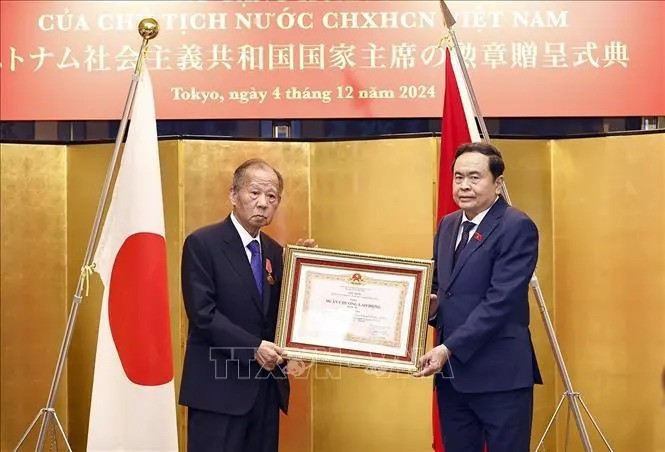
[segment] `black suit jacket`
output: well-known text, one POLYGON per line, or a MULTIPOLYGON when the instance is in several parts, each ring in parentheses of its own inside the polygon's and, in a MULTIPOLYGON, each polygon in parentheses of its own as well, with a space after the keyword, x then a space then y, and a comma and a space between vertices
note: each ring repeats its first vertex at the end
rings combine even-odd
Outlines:
POLYGON ((254 354, 262 340, 274 341, 283 266, 283 247, 266 234, 261 233, 261 240, 264 275, 263 297, 259 296, 248 258, 237 231, 229 215, 224 221, 201 228, 189 235, 184 242, 181 268, 183 299, 189 322, 189 329, 180 390, 180 403, 193 408, 231 415, 246 415, 256 402, 261 379, 269 378, 276 381, 280 398, 280 407, 285 413, 288 408, 289 386, 288 379, 278 368, 269 374, 254 361, 254 354), (266 271, 266 260, 270 260, 272 268, 272 285, 266 271))

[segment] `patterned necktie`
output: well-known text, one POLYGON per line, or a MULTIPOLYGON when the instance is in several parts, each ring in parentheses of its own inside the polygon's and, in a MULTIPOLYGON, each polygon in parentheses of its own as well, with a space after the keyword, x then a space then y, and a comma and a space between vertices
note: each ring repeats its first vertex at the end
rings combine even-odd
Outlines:
POLYGON ((246 246, 251 252, 251 258, 250 263, 259 294, 262 295, 263 283, 263 277, 261 265, 261 261, 260 248, 259 244, 257 240, 253 240, 246 246))
POLYGON ((457 261, 459 256, 469 241, 469 237, 470 231, 475 225, 475 223, 468 221, 462 223, 463 232, 462 233, 461 239, 455 250, 453 261, 453 267, 457 261))

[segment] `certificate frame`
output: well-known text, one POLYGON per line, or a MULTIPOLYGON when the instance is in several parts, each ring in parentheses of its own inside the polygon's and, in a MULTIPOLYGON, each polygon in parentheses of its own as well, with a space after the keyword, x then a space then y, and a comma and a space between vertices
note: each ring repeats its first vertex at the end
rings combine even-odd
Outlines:
POLYGON ((275 343, 284 350, 287 359, 399 373, 414 373, 417 369, 418 360, 424 352, 428 323, 429 305, 434 265, 432 260, 387 256, 327 249, 287 245, 284 254, 284 269, 277 322, 275 343))

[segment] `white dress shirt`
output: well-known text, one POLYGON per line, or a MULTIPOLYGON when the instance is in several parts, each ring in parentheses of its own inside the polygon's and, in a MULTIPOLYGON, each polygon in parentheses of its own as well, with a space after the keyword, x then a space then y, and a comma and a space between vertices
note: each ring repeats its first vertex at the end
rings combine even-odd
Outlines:
MULTIPOLYGON (((469 220, 464 212, 463 212, 462 216, 462 220, 461 225, 466 221, 471 221, 474 225, 469 232, 469 236, 468 241, 472 238, 477 229, 479 225, 498 198, 497 196, 491 206, 479 213, 471 220, 469 220)), ((463 227, 460 227, 458 233, 455 245, 455 249, 461 240, 463 232, 463 227)))
POLYGON ((233 212, 231 214, 231 220, 239 234, 245 251, 249 262, 251 263, 251 256, 252 254, 248 247, 247 247, 250 242, 254 240, 258 241, 259 245, 259 250, 261 250, 261 245, 260 234, 253 238, 239 222, 235 216, 233 212))

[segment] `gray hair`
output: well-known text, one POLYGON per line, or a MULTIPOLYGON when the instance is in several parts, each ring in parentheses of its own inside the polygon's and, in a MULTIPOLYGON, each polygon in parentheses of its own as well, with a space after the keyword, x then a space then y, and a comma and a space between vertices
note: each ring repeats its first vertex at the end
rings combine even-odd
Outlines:
POLYGON ((278 181, 278 194, 281 195, 283 190, 284 185, 283 178, 279 171, 273 167, 264 160, 259 158, 254 158, 244 162, 234 171, 232 185, 232 191, 237 192, 243 183, 248 169, 253 168, 259 168, 270 169, 276 174, 278 181))

